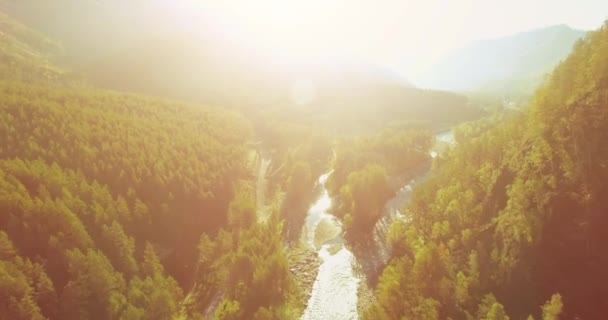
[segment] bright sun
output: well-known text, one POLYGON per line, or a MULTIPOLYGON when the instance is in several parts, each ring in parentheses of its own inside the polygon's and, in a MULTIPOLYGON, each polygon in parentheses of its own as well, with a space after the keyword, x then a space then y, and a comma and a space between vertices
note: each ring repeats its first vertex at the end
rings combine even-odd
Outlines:
POLYGON ((366 62, 385 67, 411 72, 421 70, 450 49, 461 34, 473 0, 447 1, 441 0, 180 0, 148 0, 164 3, 165 8, 177 9, 180 3, 190 3, 183 6, 180 15, 185 19, 177 19, 184 23, 189 20, 202 24, 192 29, 207 31, 218 35, 246 56, 259 57, 265 61, 271 59, 273 63, 284 63, 288 65, 298 65, 303 61, 305 66, 310 62, 366 62))
POLYGON ((341 0, 227 0, 203 6, 213 11, 213 19, 221 24, 223 32, 227 32, 241 44, 253 50, 272 55, 277 58, 293 59, 325 57, 333 55, 349 55, 343 48, 351 48, 344 43, 352 41, 351 36, 353 32, 353 20, 358 18, 356 14, 349 10, 348 2, 341 0))

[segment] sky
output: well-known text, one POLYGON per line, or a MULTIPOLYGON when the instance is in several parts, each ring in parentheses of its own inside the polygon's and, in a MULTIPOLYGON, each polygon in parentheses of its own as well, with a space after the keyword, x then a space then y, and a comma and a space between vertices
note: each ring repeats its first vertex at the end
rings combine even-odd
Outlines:
MULTIPOLYGON (((500 37, 537 28, 558 24, 566 24, 574 28, 589 30, 598 28, 608 16, 608 0, 511 0, 507 1, 485 0, 248 0, 191 0, 197 8, 195 16, 190 6, 184 10, 189 16, 206 21, 208 27, 247 50, 266 59, 283 60, 287 63, 305 60, 343 60, 362 61, 389 68, 404 76, 420 74, 451 52, 476 40, 500 37)), ((165 0, 176 6, 177 1, 165 0)))

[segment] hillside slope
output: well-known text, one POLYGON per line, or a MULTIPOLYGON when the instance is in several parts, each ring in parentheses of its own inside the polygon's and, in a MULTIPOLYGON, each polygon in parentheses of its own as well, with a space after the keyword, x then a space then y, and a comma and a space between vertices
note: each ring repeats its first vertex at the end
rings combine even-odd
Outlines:
POLYGON ((212 33, 218 27, 206 25, 203 18, 197 19, 201 25, 185 26, 167 10, 163 10, 162 1, 116 1, 112 0, 92 1, 61 0, 41 3, 37 0, 0 0, 0 6, 37 30, 41 30, 65 46, 65 59, 70 68, 82 74, 94 84, 109 89, 182 99, 238 109, 250 114, 260 112, 271 113, 283 108, 298 118, 340 132, 357 130, 370 127, 377 128, 393 122, 414 123, 427 126, 444 127, 479 116, 478 110, 469 107, 467 100, 463 96, 446 92, 416 89, 387 70, 360 62, 344 64, 335 63, 307 62, 297 67, 287 66, 244 50, 240 46, 221 34, 212 33), (62 16, 61 22, 55 19, 56 15, 62 16), (98 41, 105 38, 112 41, 98 41))
POLYGON ((458 91, 482 91, 509 96, 529 95, 543 80, 545 74, 549 72, 563 59, 570 53, 574 43, 584 35, 584 31, 573 29, 565 25, 557 25, 500 38, 475 42, 457 51, 435 66, 422 78, 418 84, 424 87, 458 91))
POLYGON ((522 319, 531 315, 537 319, 602 319, 608 311, 608 292, 604 284, 608 279, 608 261, 603 249, 608 240, 605 229, 608 224, 608 143, 608 22, 602 28, 589 34, 575 46, 571 55, 554 70, 543 86, 536 92, 529 110, 523 113, 465 126, 456 133, 457 146, 436 162, 428 180, 416 190, 408 212, 412 217, 411 223, 398 223, 393 226, 393 259, 384 271, 376 290, 378 302, 367 315, 366 319, 509 319, 522 319))
POLYGON ((6 79, 10 78, 30 82, 55 81, 62 77, 64 72, 50 61, 61 53, 61 47, 41 34, 32 30, 17 22, 2 12, 0 12, 0 79, 6 79))
POLYGON ((52 63, 57 46, 51 41, 2 13, 0 17, 0 72, 0 302, 0 319, 172 319, 178 316, 194 318, 207 307, 203 295, 195 306, 184 307, 185 299, 195 282, 197 292, 227 292, 226 302, 242 306, 230 310, 248 318, 260 308, 266 314, 281 311, 291 290, 285 252, 278 249, 282 246, 282 229, 275 222, 263 227, 247 223, 247 216, 255 206, 249 196, 251 123, 237 113, 207 106, 96 89, 66 80, 64 71, 52 63), (202 235, 207 239, 229 224, 234 236, 222 232, 222 249, 213 260, 213 273, 200 262, 198 246, 202 235), (257 297, 234 295, 232 286, 249 287, 264 287, 267 298, 257 297), (256 259, 254 269, 244 270, 241 263, 246 259, 256 259), (226 269, 241 275, 240 281, 228 282, 226 269), (256 283, 251 284, 254 271, 256 283))

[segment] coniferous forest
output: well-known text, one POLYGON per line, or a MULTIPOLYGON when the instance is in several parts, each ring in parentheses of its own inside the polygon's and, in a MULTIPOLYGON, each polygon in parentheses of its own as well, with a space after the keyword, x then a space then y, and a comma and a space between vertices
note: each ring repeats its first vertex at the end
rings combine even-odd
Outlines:
POLYGON ((576 43, 570 56, 558 66, 535 94, 528 109, 518 114, 508 114, 460 127, 455 134, 457 145, 434 162, 429 180, 416 189, 408 211, 412 220, 407 223, 397 223, 392 226, 393 258, 384 271, 376 290, 378 300, 365 316, 372 319, 394 318, 517 319, 529 317, 539 319, 602 319, 607 313, 608 293, 602 284, 607 281, 608 261, 601 249, 606 240, 606 168, 605 158, 608 117, 606 87, 608 52, 608 23, 576 43))
MULTIPOLYGON (((0 0, 0 319, 144 319, 173 320, 304 319, 513 320, 606 319, 608 312, 608 168, 608 22, 590 32, 568 32, 563 41, 553 28, 549 44, 525 46, 542 41, 543 31, 522 37, 515 51, 528 52, 538 63, 542 48, 569 47, 573 36, 581 36, 563 58, 544 76, 521 54, 517 72, 545 80, 521 83, 530 94, 508 102, 514 89, 449 92, 423 87, 374 66, 345 63, 329 68, 322 63, 297 70, 277 68, 278 62, 259 67, 254 60, 228 54, 231 44, 196 36, 172 26, 154 36, 140 31, 166 22, 143 4, 119 4, 112 1, 51 2, 0 0), (112 28, 130 31, 117 34, 113 44, 103 42, 111 27, 100 22, 113 22, 112 28), (134 27, 126 12, 131 13, 141 25, 134 27), (51 17, 65 11, 63 22, 51 17), (117 44, 134 44, 118 52, 117 44)), ((174 5, 158 0, 163 11, 174 5)))

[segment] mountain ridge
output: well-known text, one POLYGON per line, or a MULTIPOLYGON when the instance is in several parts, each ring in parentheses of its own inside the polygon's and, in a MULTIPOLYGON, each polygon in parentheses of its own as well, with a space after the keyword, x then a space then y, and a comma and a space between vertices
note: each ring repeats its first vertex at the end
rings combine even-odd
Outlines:
POLYGON ((475 41, 462 48, 458 49, 435 65, 423 76, 419 78, 417 82, 420 86, 445 90, 490 92, 508 97, 528 96, 540 84, 547 73, 569 54, 575 42, 584 35, 586 31, 574 29, 564 24, 559 24, 522 32, 502 37, 475 41))

